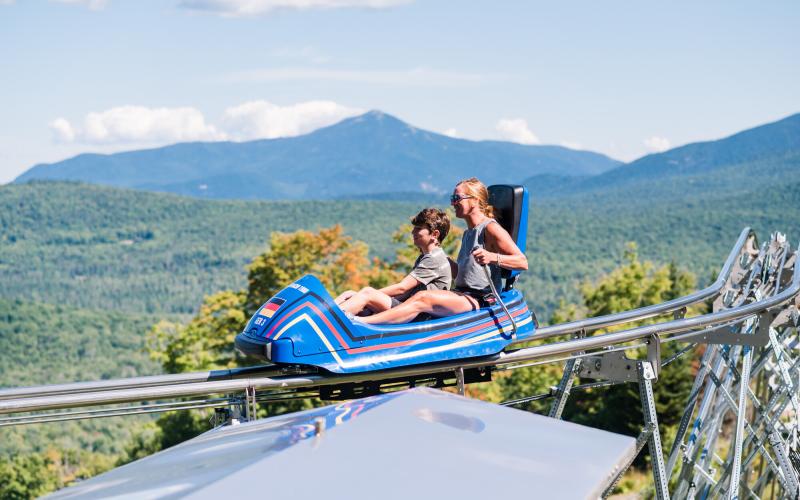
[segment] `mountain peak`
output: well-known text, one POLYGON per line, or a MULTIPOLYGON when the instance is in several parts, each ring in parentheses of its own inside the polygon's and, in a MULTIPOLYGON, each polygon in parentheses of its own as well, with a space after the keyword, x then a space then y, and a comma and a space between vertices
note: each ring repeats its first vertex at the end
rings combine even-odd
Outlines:
POLYGON ((310 135, 325 136, 332 134, 338 136, 343 134, 348 135, 355 134, 359 136, 365 135, 370 136, 401 136, 409 134, 417 134, 421 130, 401 120, 394 116, 379 110, 371 110, 363 114, 348 118, 329 126, 319 129, 310 135))
POLYGON ((382 111, 375 109, 367 112, 362 115, 362 116, 366 118, 380 120, 387 116, 391 118, 395 118, 390 115, 387 114, 382 111))
POLYGON ((334 126, 348 124, 363 124, 369 126, 399 126, 412 128, 415 128, 394 116, 379 110, 371 110, 363 114, 353 117, 344 120, 338 124, 332 125, 334 126))

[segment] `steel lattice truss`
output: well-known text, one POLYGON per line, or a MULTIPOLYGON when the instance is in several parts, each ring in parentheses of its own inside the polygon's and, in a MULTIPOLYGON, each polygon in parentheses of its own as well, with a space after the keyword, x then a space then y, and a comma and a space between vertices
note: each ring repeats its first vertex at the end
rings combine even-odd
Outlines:
MULTIPOLYGON (((762 498, 765 494, 779 498, 796 498, 800 492, 800 463, 798 451, 798 427, 800 360, 800 339, 797 328, 798 316, 796 306, 768 308, 758 314, 737 322, 726 323, 704 331, 676 336, 671 339, 706 344, 698 371, 675 439, 665 464, 652 389, 660 356, 652 351, 659 341, 651 342, 647 360, 630 360, 621 351, 568 360, 550 412, 551 417, 560 418, 576 375, 617 383, 638 382, 645 421, 637 442, 637 454, 648 444, 652 463, 656 498, 670 498, 670 482, 675 498, 762 498)), ((775 296, 792 283, 795 258, 784 236, 776 233, 759 251, 751 250, 741 254, 725 286, 714 303, 714 313, 775 296)), ((623 468, 606 491, 607 496, 624 473, 623 468)))
MULTIPOLYGON (((796 309, 769 310, 756 317, 730 327, 739 337, 750 341, 735 345, 718 344, 711 339, 705 352, 666 467, 666 473, 670 474, 677 468, 677 482, 673 491, 678 498, 740 498, 761 498, 766 493, 780 497, 796 497, 800 489, 798 463, 790 459, 798 453, 798 381, 800 364, 796 309), (722 439, 735 420, 729 443, 722 439)), ((740 276, 713 305, 716 310, 775 295, 790 282, 792 257, 784 235, 775 234, 754 259, 742 264, 740 276)))

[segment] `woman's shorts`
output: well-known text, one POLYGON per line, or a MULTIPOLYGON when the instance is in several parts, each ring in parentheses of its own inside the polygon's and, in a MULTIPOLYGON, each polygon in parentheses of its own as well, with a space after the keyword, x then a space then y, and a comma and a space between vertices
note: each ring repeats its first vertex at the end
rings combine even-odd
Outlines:
POLYGON ((452 291, 459 294, 468 296, 476 300, 480 308, 495 306, 496 299, 493 293, 469 288, 462 288, 456 287, 452 291))

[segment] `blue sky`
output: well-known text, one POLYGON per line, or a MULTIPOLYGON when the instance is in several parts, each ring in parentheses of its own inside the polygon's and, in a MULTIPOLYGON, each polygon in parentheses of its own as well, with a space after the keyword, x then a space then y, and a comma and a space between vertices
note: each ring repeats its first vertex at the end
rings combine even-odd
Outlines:
POLYGON ((370 109, 380 109, 421 128, 469 139, 501 139, 527 143, 556 144, 595 151, 623 160, 691 142, 714 139, 800 112, 800 5, 796 2, 585 2, 397 0, 0 0, 0 110, 0 183, 8 182, 36 163, 57 161, 82 152, 113 152, 194 140, 239 140, 296 135, 370 109))

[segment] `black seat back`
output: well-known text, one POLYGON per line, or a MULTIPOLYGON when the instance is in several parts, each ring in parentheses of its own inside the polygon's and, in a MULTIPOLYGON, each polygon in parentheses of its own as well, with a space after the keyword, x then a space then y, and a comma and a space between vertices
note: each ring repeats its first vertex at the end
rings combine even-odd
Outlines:
MULTIPOLYGON (((528 217, 528 191, 524 186, 512 185, 493 185, 488 187, 489 195, 489 202, 494 208, 495 218, 510 235, 521 251, 525 254, 526 248, 528 217)), ((502 278, 508 280, 505 288, 509 289, 519 272, 503 269, 501 274, 502 278)))

